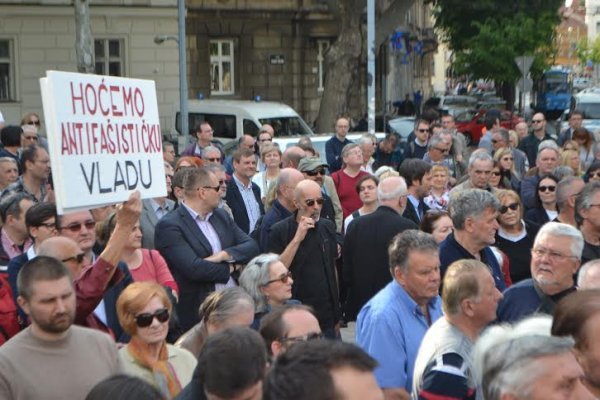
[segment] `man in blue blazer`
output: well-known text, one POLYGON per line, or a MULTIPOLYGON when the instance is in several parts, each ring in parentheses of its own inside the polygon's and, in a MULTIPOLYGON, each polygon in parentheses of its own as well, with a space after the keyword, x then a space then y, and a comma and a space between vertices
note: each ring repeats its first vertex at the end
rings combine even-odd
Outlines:
POLYGON ((186 179, 183 190, 183 201, 177 209, 163 217, 155 227, 155 247, 166 260, 177 283, 180 291, 177 311, 181 328, 187 330, 199 322, 199 306, 209 293, 234 284, 230 276, 234 269, 235 264, 247 262, 259 253, 258 244, 241 230, 224 210, 217 208, 220 200, 219 190, 220 185, 216 175, 202 167, 191 171, 186 179))
POLYGON ((254 153, 250 150, 241 148, 235 151, 233 157, 234 174, 227 184, 227 189, 226 202, 232 211, 235 222, 244 232, 249 233, 253 231, 257 221, 265 213, 258 185, 252 182, 252 178, 256 172, 256 159, 254 153))

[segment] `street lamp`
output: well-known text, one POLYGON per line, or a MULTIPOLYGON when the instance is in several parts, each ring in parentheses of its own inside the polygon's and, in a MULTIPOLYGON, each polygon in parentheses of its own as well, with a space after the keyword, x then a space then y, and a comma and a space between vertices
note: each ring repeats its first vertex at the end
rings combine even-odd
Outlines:
POLYGON ((178 36, 166 35, 158 35, 154 37, 154 41, 158 46, 168 40, 172 40, 178 43, 179 53, 179 67, 180 101, 180 110, 181 132, 186 146, 189 141, 188 114, 188 103, 187 94, 188 90, 187 85, 187 62, 186 55, 185 22, 185 0, 178 0, 178 36))

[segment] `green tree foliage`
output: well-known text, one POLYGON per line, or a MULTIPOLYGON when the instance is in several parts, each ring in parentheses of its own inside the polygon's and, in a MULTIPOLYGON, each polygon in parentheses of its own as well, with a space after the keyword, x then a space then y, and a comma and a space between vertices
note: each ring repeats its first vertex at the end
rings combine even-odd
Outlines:
POLYGON ((591 43, 589 43, 588 39, 584 38, 577 44, 575 52, 582 65, 586 64, 589 59, 595 64, 600 63, 600 37, 598 37, 591 43))
POLYGON ((434 7, 435 25, 455 55, 454 68, 457 73, 468 74, 474 78, 486 78, 501 82, 515 82, 519 77, 519 71, 514 62, 515 57, 523 55, 535 55, 535 60, 531 71, 534 76, 539 74, 546 68, 556 52, 554 44, 555 29, 560 21, 558 11, 564 0, 505 0, 501 2, 497 0, 430 0, 434 7))

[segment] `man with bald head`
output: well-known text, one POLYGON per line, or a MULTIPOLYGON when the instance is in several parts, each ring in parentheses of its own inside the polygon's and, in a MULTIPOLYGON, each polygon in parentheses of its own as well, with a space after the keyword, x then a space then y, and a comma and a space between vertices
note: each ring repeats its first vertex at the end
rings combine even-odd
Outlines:
POLYGON ((50 237, 43 241, 37 250, 37 255, 53 257, 65 264, 73 276, 77 301, 75 323, 81 325, 100 330, 110 334, 118 341, 127 340, 117 320, 115 304, 117 298, 122 290, 131 279, 129 273, 125 274, 122 269, 117 267, 123 251, 133 228, 138 222, 142 207, 139 192, 135 192, 129 198, 116 212, 116 226, 103 251, 99 256, 95 257, 95 262, 91 265, 86 265, 85 252, 75 240, 64 236, 50 237))
POLYGON ((519 141, 526 137, 527 136, 529 132, 529 128, 526 122, 519 122, 519 123, 515 125, 515 131, 517 132, 519 139, 519 141))
POLYGON ((375 212, 360 217, 352 221, 349 226, 344 239, 343 251, 344 279, 348 291, 344 314, 347 320, 353 321, 363 305, 380 290, 392 280, 389 269, 388 245, 397 234, 409 229, 418 229, 417 225, 412 221, 402 216, 407 203, 408 189, 403 177, 390 177, 379 183, 377 191, 379 206, 375 212))
POLYGON ((307 155, 304 150, 298 146, 290 146, 283 152, 281 164, 282 164, 282 168, 291 168, 298 169, 299 161, 307 155))
POLYGON ((336 229, 334 223, 326 219, 321 219, 320 215, 323 199, 320 186, 312 180, 302 180, 296 186, 294 193, 294 204, 297 209, 292 215, 272 226, 267 250, 280 255, 280 260, 290 271, 294 280, 292 297, 314 308, 322 330, 325 336, 331 338, 339 338, 339 319, 340 315, 337 282, 335 274, 335 261, 337 257, 336 229))
POLYGON ((260 227, 259 246, 262 252, 268 248, 268 241, 271 228, 274 224, 287 218, 296 210, 296 206, 294 202, 294 191, 298 183, 304 179, 303 174, 298 170, 291 168, 285 168, 281 170, 273 189, 276 193, 276 197, 264 217, 260 227))
POLYGON ((521 140, 519 144, 519 149, 523 151, 527 155, 530 166, 535 165, 538 154, 538 147, 542 141, 554 139, 546 132, 546 121, 543 112, 534 114, 531 122, 532 126, 532 132, 521 140))

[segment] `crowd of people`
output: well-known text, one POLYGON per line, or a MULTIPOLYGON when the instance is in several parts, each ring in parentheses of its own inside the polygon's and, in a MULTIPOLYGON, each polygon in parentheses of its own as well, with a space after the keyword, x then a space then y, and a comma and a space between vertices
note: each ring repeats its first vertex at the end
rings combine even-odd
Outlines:
POLYGON ((136 191, 122 204, 58 215, 54 201, 51 166, 41 120, 35 112, 26 114, 20 124, 1 127, 0 178, 0 397, 4 399, 266 399, 271 400, 491 399, 592 399, 600 397, 600 359, 593 333, 600 324, 600 159, 594 135, 581 126, 581 112, 571 112, 569 127, 555 139, 547 133, 544 115, 539 113, 510 130, 502 129, 497 111, 486 113, 485 132, 477 149, 467 147, 451 116, 426 111, 415 121, 414 131, 404 143, 394 132, 381 139, 367 133, 355 143, 348 139, 349 118, 338 117, 322 158, 307 136, 284 150, 275 143, 273 127, 264 124, 257 136, 242 135, 232 153, 227 155, 207 121, 197 124, 195 140, 178 155, 172 143, 162 143, 167 197, 142 199, 136 191), (341 327, 354 324, 355 344, 341 342, 341 327))

